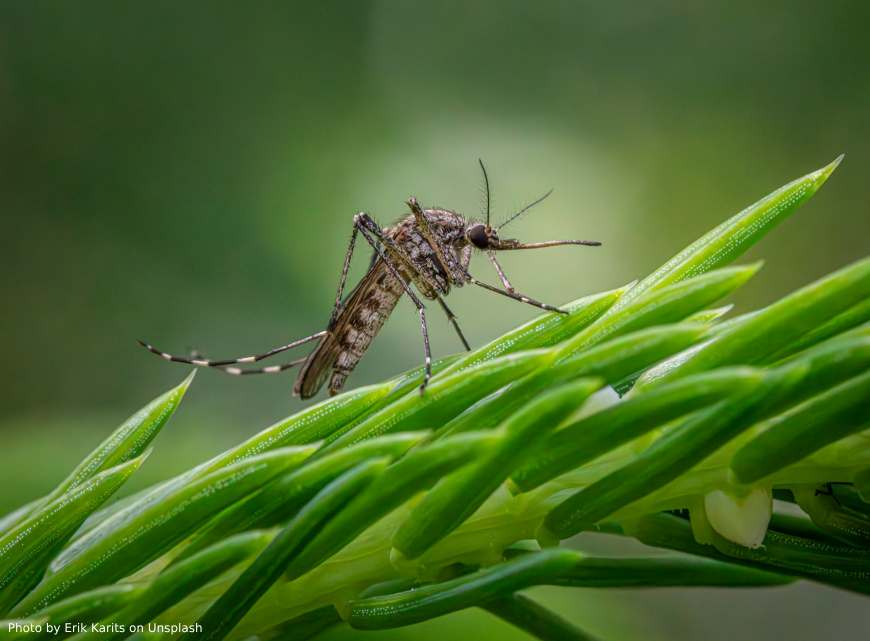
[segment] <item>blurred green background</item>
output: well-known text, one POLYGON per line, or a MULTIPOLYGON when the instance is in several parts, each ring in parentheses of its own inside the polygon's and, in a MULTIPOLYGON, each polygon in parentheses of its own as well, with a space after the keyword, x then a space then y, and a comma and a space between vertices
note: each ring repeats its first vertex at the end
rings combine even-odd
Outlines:
MULTIPOLYGON (((354 212, 365 209, 385 225, 403 212, 407 196, 479 216, 482 203, 478 156, 488 162, 496 216, 504 216, 552 186, 555 194, 512 228, 524 240, 574 237, 604 240, 601 249, 563 248, 504 256, 505 268, 519 290, 554 304, 625 283, 646 273, 716 223, 775 188, 847 152, 847 159, 821 193, 746 258, 766 258, 765 270, 734 300, 745 311, 867 253, 870 243, 867 174, 870 134, 870 5, 864 2, 318 2, 5 2, 0 3, 0 243, 2 314, 0 513, 49 489, 124 416, 186 374, 142 351, 133 340, 141 337, 181 354, 194 347, 215 358, 258 351, 321 329, 329 314, 354 212)), ((803 586, 759 592, 561 592, 556 601, 607 638, 764 639, 771 624, 794 639, 845 638, 870 625, 866 602, 828 590, 803 586)), ((234 378, 203 371, 138 481, 139 486, 196 462, 303 406, 289 395, 293 376, 234 378)), ((417 319, 404 301, 348 384, 371 383, 421 362, 417 319)), ((534 310, 468 287, 449 297, 473 345, 480 344, 535 314, 534 310)), ((390 635, 405 638, 489 630, 489 620, 469 614, 390 635)), ((452 353, 459 347, 444 318, 433 309, 431 321, 435 354, 452 353)), ((496 281, 487 263, 475 261, 477 276, 496 281)), ((367 260, 359 255, 353 273, 359 276, 367 260)))

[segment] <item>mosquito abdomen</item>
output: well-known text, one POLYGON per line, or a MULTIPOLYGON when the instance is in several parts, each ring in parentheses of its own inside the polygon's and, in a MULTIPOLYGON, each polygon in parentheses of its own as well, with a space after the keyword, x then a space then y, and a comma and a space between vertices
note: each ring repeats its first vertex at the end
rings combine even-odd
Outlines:
POLYGON ((362 358, 396 305, 403 292, 402 285, 382 261, 378 260, 347 298, 329 333, 311 354, 300 372, 294 387, 294 393, 304 399, 315 395, 329 376, 329 394, 335 394, 341 390, 347 378, 362 358))

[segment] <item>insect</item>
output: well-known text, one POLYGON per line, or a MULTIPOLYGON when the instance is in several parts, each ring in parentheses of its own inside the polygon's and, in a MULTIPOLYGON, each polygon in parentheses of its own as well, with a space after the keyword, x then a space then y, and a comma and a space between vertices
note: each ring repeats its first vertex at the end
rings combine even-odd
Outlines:
POLYGON ((438 302, 466 350, 470 348, 455 316, 444 300, 452 288, 470 284, 549 312, 566 313, 562 310, 519 293, 512 285, 496 257, 496 252, 568 245, 599 246, 601 242, 582 240, 557 240, 529 243, 499 237, 499 231, 550 195, 551 190, 494 227, 490 223, 490 193, 488 176, 483 161, 478 161, 483 173, 486 201, 485 222, 467 218, 457 212, 437 207, 424 209, 413 196, 405 202, 411 211, 391 226, 382 228, 364 211, 354 215, 351 239, 345 255, 335 302, 326 329, 261 354, 223 360, 176 356, 162 351, 143 341, 138 341, 146 349, 168 361, 219 369, 231 375, 277 373, 302 365, 292 391, 303 399, 313 397, 328 379, 329 395, 338 393, 403 295, 409 298, 417 310, 424 346, 424 376, 419 391, 424 392, 431 376, 431 355, 426 308, 421 298, 438 302), (352 257, 359 235, 371 246, 374 252, 367 272, 345 299, 344 292, 352 257), (309 356, 282 364, 255 369, 242 369, 239 365, 254 363, 311 342, 318 342, 309 356), (502 289, 476 279, 468 271, 474 250, 485 253, 503 285, 502 289))

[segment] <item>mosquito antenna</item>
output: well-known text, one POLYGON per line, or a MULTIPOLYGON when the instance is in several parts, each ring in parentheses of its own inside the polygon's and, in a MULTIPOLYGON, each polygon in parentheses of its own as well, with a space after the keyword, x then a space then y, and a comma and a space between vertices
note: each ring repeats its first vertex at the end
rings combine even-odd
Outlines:
POLYGON ((484 165, 483 161, 479 157, 478 161, 482 171, 484 180, 486 199, 486 224, 488 228, 490 221, 490 206, 491 202, 490 195, 490 187, 487 172, 484 165))
POLYGON ((543 201, 553 193, 553 189, 550 190, 534 201, 527 205, 511 216, 497 227, 496 232, 502 228, 523 214, 530 209, 543 201))

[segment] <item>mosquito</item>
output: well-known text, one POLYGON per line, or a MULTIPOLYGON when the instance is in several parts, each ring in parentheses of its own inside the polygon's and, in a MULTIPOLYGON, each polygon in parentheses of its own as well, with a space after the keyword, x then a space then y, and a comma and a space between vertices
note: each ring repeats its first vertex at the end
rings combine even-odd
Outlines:
POLYGON ((512 285, 496 257, 496 252, 570 245, 599 246, 601 242, 584 240, 554 240, 530 243, 500 238, 499 231, 551 195, 552 189, 493 227, 490 222, 490 188, 486 167, 478 160, 483 174, 486 202, 485 221, 468 218, 454 211, 438 207, 424 209, 414 196, 405 201, 411 212, 390 226, 382 228, 365 211, 354 215, 351 238, 345 255, 335 302, 326 329, 260 354, 222 360, 209 360, 198 356, 182 357, 164 352, 143 341, 138 341, 146 349, 168 361, 218 369, 232 375, 279 373, 301 365, 292 392, 303 399, 314 397, 329 377, 328 391, 331 396, 340 391, 403 295, 409 298, 417 310, 424 347, 424 376, 419 390, 423 393, 431 377, 431 354, 426 309, 421 297, 438 303, 466 350, 470 348, 456 317, 444 300, 452 288, 469 284, 549 312, 568 313, 519 292, 512 285), (344 293, 352 257, 359 235, 371 246, 373 252, 368 271, 345 298, 344 293), (476 279, 468 271, 474 250, 486 253, 504 288, 499 288, 476 279), (317 345, 308 356, 282 364, 253 369, 240 368, 315 341, 317 345))

